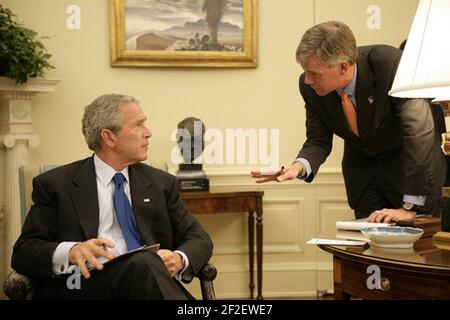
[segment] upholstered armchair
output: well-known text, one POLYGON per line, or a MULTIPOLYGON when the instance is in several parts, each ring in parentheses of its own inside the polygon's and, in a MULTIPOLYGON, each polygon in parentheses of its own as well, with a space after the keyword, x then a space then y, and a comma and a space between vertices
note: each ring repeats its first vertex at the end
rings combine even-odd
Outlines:
MULTIPOLYGON (((3 289, 6 296, 11 300, 32 300, 34 293, 34 284, 32 280, 28 277, 18 273, 13 270, 7 277, 3 285, 3 289)), ((199 279, 201 288, 202 296, 202 300, 214 300, 216 299, 213 285, 213 281, 216 277, 217 273, 216 268, 212 264, 208 263, 199 271, 199 273, 195 276, 199 279)))

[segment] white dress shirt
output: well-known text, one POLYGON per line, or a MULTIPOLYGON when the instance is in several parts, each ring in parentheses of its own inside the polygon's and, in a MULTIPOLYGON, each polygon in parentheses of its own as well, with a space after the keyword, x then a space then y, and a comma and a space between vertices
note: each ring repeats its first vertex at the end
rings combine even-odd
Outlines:
MULTIPOLYGON (((116 254, 117 256, 127 252, 127 246, 115 212, 113 197, 115 189, 115 185, 112 179, 117 172, 113 168, 103 161, 95 154, 94 159, 98 196, 99 217, 98 238, 104 238, 112 241, 116 244, 114 248, 108 248, 108 250, 116 254)), ((75 266, 69 266, 68 258, 70 249, 79 242, 61 242, 54 252, 52 260, 54 274, 71 273, 75 266)), ((129 182, 128 166, 121 171, 125 178, 124 187, 124 191, 132 206, 129 182)), ((182 257, 184 261, 184 268, 177 275, 177 279, 180 279, 181 274, 189 265, 189 261, 187 257, 183 252, 176 250, 182 257)), ((99 262, 105 262, 107 258, 99 257, 99 262)))

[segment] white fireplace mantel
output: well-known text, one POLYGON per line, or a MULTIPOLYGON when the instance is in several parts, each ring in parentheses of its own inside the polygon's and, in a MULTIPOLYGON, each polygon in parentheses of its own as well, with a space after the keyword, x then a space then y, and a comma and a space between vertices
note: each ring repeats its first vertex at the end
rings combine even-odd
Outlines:
POLYGON ((0 259, 7 264, 0 267, 0 279, 3 280, 4 274, 10 267, 10 262, 13 246, 20 233, 22 223, 20 213, 20 198, 18 173, 21 166, 28 164, 30 151, 30 147, 36 147, 39 143, 39 137, 33 132, 32 123, 32 100, 35 95, 41 93, 53 93, 59 80, 53 79, 42 79, 30 78, 24 85, 16 85, 14 80, 4 77, 0 77, 0 175, 4 176, 4 186, 0 190, 0 206, 2 214, 0 216, 0 232, 2 228, 6 231, 6 240, 4 243, 4 249, 0 251, 0 255, 6 255, 0 259))
POLYGON ((55 79, 51 79, 29 78, 25 84, 19 85, 15 85, 15 80, 5 77, 0 77, 0 93, 6 92, 17 93, 50 93, 55 91, 56 85, 60 80, 55 79))

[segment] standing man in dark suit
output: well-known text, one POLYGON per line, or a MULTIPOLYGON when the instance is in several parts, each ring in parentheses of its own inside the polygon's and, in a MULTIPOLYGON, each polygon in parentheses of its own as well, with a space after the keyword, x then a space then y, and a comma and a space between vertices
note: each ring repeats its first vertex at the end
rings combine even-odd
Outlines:
POLYGON ((176 178, 169 174, 140 163, 147 159, 148 143, 151 133, 145 124, 146 118, 137 100, 129 96, 111 94, 101 96, 86 107, 82 123, 84 135, 89 148, 95 152, 92 157, 59 167, 36 177, 33 182, 33 204, 24 223, 22 232, 13 249, 12 267, 19 272, 39 280, 40 288, 36 294, 36 298, 65 299, 184 299, 192 297, 179 281, 190 282, 195 274, 211 258, 213 245, 208 235, 184 206, 180 198, 176 178), (80 288, 69 290, 67 280, 77 267, 82 275, 80 288), (160 244, 158 252, 140 251, 122 257, 118 256, 142 245, 160 244))
POLYGON ((300 91, 305 102, 306 114, 307 139, 293 164, 270 176, 263 176, 259 170, 251 173, 260 182, 289 180, 299 178, 311 183, 332 148, 333 133, 345 140, 342 166, 349 205, 354 209, 356 218, 368 217, 368 221, 377 222, 414 218, 417 213, 437 213, 441 190, 445 176, 444 156, 440 149, 440 138, 435 132, 431 111, 427 101, 420 99, 394 99, 388 95, 400 60, 401 50, 384 45, 356 47, 356 41, 348 26, 340 22, 330 21, 315 26, 306 31, 297 49, 296 59, 305 71, 300 77, 299 83, 300 91))

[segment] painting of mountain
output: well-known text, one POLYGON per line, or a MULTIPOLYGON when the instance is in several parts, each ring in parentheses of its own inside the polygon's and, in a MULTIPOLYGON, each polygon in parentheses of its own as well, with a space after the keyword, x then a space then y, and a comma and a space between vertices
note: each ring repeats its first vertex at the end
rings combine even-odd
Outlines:
POLYGON ((243 0, 179 0, 175 1, 161 0, 125 0, 125 21, 126 49, 131 50, 156 50, 177 51, 181 50, 208 51, 242 51, 244 35, 243 20, 243 0))

